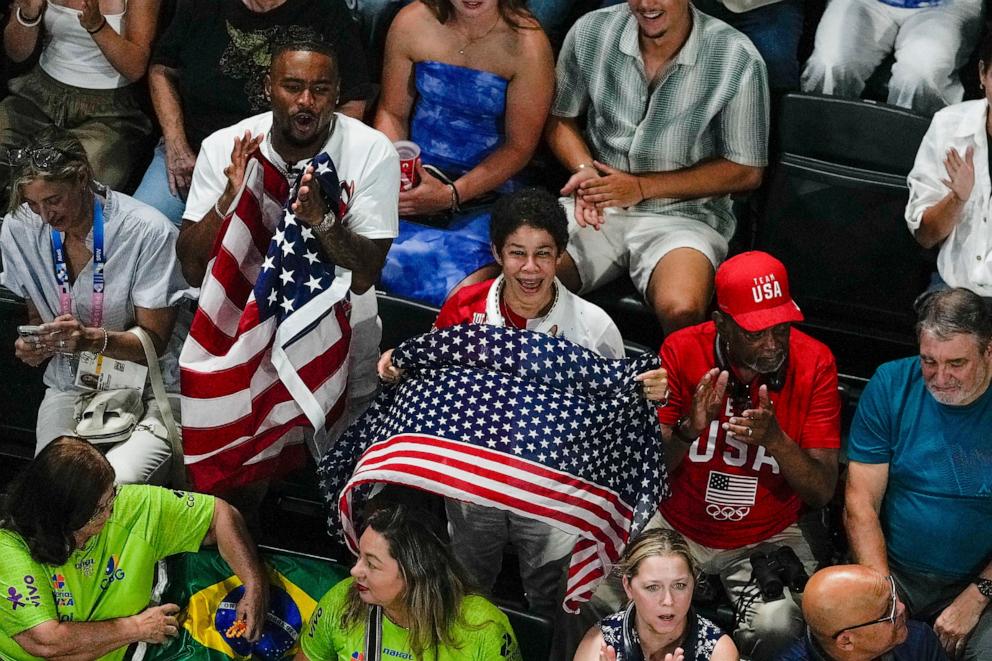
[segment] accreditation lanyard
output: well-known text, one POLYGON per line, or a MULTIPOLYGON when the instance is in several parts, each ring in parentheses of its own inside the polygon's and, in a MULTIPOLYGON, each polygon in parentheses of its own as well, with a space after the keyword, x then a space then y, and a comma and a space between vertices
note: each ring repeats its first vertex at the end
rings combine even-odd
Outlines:
MULTIPOLYGON (((102 322, 104 295, 104 223, 103 206, 94 195, 93 226, 94 256, 91 325, 97 327, 102 326, 102 322)), ((61 315, 72 314, 72 294, 69 280, 62 234, 52 228, 51 233, 51 242, 56 280, 59 292, 60 310, 61 315)))

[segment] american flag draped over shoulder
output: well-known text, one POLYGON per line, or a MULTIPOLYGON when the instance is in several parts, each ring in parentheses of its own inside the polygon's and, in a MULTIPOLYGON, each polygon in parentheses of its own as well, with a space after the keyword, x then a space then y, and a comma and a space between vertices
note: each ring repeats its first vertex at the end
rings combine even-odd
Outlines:
POLYGON ((384 390, 367 413, 348 430, 319 464, 320 486, 328 505, 330 531, 342 530, 352 551, 357 550, 356 516, 369 484, 379 482, 407 485, 460 500, 515 512, 581 536, 572 553, 564 606, 571 612, 588 599, 608 568, 617 561, 629 537, 643 529, 668 491, 656 409, 644 400, 634 375, 659 366, 658 356, 649 353, 631 360, 609 360, 566 340, 537 333, 487 325, 460 325, 435 331, 406 341, 394 351, 393 363, 408 371, 400 385, 384 390))
MULTIPOLYGON (((311 229, 294 217, 289 208, 296 197, 299 179, 292 187, 275 167, 256 150, 249 162, 242 187, 218 234, 192 326, 180 356, 184 458, 192 485, 197 491, 216 492, 276 475, 301 464, 305 458, 305 428, 322 435, 341 415, 346 405, 347 359, 351 334, 347 303, 350 274, 335 277, 334 265, 321 260, 319 244, 311 229)), ((313 158, 320 187, 340 221, 345 211, 335 166, 326 153, 313 158)))

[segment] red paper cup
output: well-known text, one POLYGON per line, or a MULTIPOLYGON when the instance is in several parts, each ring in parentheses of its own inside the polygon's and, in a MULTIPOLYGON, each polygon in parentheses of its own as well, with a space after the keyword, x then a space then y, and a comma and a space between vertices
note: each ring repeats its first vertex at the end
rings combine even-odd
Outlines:
POLYGON ((406 191, 412 189, 420 183, 418 169, 421 162, 421 149, 417 144, 411 141, 403 140, 394 142, 394 146, 399 154, 400 164, 401 190, 406 191))

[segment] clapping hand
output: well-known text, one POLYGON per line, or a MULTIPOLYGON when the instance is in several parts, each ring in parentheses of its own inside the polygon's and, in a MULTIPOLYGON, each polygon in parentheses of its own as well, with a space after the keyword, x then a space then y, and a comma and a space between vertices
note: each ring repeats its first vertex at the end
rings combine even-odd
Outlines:
POLYGON ((963 159, 955 148, 948 149, 944 162, 949 179, 941 180, 954 194, 959 201, 966 202, 969 198, 973 189, 975 177, 973 158, 974 152, 974 146, 968 146, 963 159))

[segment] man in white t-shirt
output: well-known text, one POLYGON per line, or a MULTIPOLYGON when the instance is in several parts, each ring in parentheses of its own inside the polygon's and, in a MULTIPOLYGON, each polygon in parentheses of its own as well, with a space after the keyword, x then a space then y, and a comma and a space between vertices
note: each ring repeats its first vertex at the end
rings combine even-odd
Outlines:
MULTIPOLYGON (((375 367, 381 333, 374 288, 387 252, 398 231, 399 160, 394 148, 386 136, 354 119, 335 113, 340 80, 335 55, 329 46, 309 41, 284 44, 274 51, 265 90, 272 103, 272 111, 248 118, 213 134, 203 141, 195 166, 177 246, 184 276, 194 287, 202 284, 224 217, 241 187, 249 155, 257 149, 280 170, 291 184, 303 173, 295 215, 313 229, 326 260, 336 265, 340 274, 351 271, 352 342, 349 353, 348 418, 353 420, 368 406, 377 388, 375 367), (341 202, 347 207, 340 223, 320 195, 309 193, 307 163, 321 151, 331 156, 342 186, 341 202)), ((311 448, 319 456, 327 448, 311 448)))

